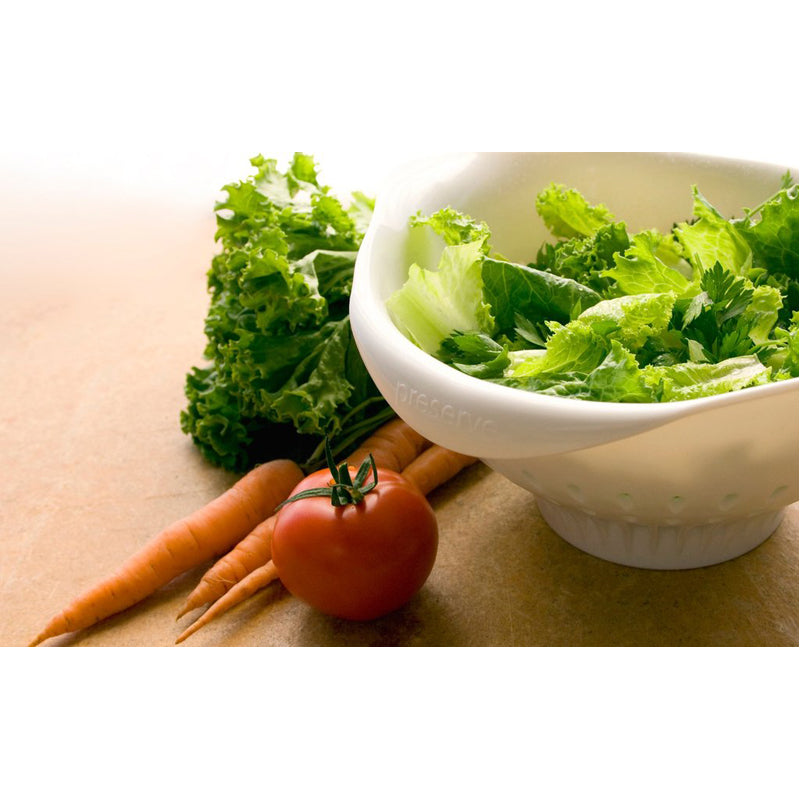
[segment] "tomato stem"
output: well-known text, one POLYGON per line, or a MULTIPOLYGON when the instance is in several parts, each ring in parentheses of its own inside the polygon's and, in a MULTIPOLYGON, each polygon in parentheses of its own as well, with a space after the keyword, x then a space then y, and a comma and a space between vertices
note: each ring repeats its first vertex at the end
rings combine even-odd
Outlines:
POLYGON ((356 505, 362 502, 366 494, 376 487, 378 483, 377 467, 371 453, 364 460, 358 469, 355 476, 351 476, 348 464, 344 462, 337 466, 334 460, 330 446, 326 437, 325 444, 325 457, 332 479, 327 487, 319 487, 302 491, 288 498, 276 507, 276 511, 289 503, 311 497, 329 497, 333 506, 338 507, 350 504, 356 505), (372 482, 366 483, 371 471, 373 477, 372 482))

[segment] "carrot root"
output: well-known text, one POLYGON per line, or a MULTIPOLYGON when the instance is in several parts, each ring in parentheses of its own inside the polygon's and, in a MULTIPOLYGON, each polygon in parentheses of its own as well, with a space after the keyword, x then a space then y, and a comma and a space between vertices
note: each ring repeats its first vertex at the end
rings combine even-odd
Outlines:
POLYGON ((257 526, 227 554, 221 558, 207 571, 187 598, 176 619, 179 619, 190 611, 215 601, 254 570, 271 559, 271 540, 277 516, 273 514, 257 526))
POLYGON ((176 644, 180 643, 227 610, 239 604, 267 585, 278 579, 278 574, 272 560, 252 571, 213 604, 191 625, 176 639, 176 644))
POLYGON ((433 445, 422 453, 402 471, 402 475, 418 487, 421 492, 426 496, 434 490, 448 481, 464 469, 478 461, 477 457, 469 456, 454 452, 438 445, 433 445))
POLYGON ((371 454, 377 466, 382 468, 400 472, 431 444, 425 437, 418 433, 400 418, 395 418, 379 428, 364 441, 350 456, 347 460, 350 465, 359 466, 361 462, 371 454))
POLYGON ((34 646, 51 637, 83 629, 134 605, 182 573, 229 550, 246 536, 262 520, 271 515, 277 505, 285 499, 304 475, 294 462, 280 459, 268 462, 253 469, 235 483, 224 493, 200 509, 167 527, 121 565, 119 569, 79 596, 63 610, 53 617, 42 631, 31 641, 30 646, 34 646))
MULTIPOLYGON (((459 454, 437 445, 427 446, 401 473, 426 495, 451 479, 464 469, 479 461, 476 457, 459 454)), ((279 577, 272 561, 268 560, 260 565, 253 567, 252 571, 232 586, 217 585, 217 590, 222 589, 222 593, 209 608, 176 642, 182 641, 202 626, 251 596, 267 583, 279 577)), ((270 548, 275 517, 270 528, 268 538, 263 545, 270 548)), ((246 537, 238 547, 242 547, 250 537, 246 537)), ((259 527, 266 528, 266 522, 259 527)), ((259 557, 257 551, 253 558, 259 557)))
MULTIPOLYGON (((253 570, 268 562, 271 557, 271 539, 275 521, 274 516, 262 523, 209 569, 189 596, 179 614, 178 619, 187 612, 216 601, 253 570)), ((395 418, 374 431, 346 460, 349 464, 358 466, 371 453, 377 466, 399 472, 410 464, 432 444, 399 418, 395 418)))

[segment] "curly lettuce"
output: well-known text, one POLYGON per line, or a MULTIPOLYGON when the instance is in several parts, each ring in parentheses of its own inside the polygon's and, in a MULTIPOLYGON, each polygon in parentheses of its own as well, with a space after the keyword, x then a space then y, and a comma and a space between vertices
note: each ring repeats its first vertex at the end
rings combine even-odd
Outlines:
POLYGON ((297 153, 285 171, 279 169, 276 161, 259 156, 250 161, 256 173, 246 180, 224 186, 225 198, 215 206, 219 249, 207 274, 210 302, 205 322, 205 363, 189 370, 185 386, 187 405, 179 417, 182 428, 211 463, 239 473, 273 457, 292 458, 310 469, 323 463, 323 443, 327 436, 335 454, 342 453, 393 415, 372 381, 359 355, 350 330, 348 305, 356 255, 372 212, 372 200, 356 193, 347 207, 320 183, 313 157, 297 153))
POLYGON ((669 402, 733 391, 798 376, 798 186, 787 173, 774 195, 736 219, 727 219, 693 186, 693 218, 664 230, 631 231, 604 204, 591 205, 579 191, 553 182, 536 196, 536 211, 556 241, 544 244, 530 264, 515 264, 491 252, 489 226, 451 208, 413 220, 413 225, 426 224, 446 240, 446 249, 470 247, 458 273, 444 258, 436 270, 413 264, 407 283, 388 300, 388 309, 398 327, 427 352, 467 374, 522 389, 559 396, 609 402, 669 402))

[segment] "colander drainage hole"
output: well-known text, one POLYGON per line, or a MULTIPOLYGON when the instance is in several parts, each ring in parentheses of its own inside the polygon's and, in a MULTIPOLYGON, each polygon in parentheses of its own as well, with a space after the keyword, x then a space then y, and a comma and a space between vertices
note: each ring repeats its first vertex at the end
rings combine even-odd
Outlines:
POLYGON ((780 485, 771 493, 770 497, 770 501, 774 501, 779 499, 788 490, 788 486, 784 485, 780 485))
POLYGON ((574 500, 579 503, 584 503, 584 494, 581 488, 574 484, 568 484, 566 487, 567 491, 572 498, 574 500))
POLYGON ((629 511, 633 510, 634 506, 634 502, 633 498, 630 493, 626 492, 622 492, 618 494, 617 499, 619 506, 624 510, 629 511))
POLYGON ((686 500, 683 496, 675 495, 670 500, 668 505, 669 509, 672 513, 677 513, 681 511, 686 504, 686 500))

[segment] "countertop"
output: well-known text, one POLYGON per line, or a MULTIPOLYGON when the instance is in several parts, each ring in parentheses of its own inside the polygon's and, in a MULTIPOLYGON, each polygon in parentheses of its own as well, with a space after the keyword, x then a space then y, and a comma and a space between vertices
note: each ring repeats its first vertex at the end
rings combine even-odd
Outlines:
MULTIPOLYGON (((235 477, 206 464, 179 426, 185 373, 202 358, 207 297, 205 277, 214 250, 212 205, 167 203, 99 190, 79 196, 21 183, 0 200, 0 562, 0 646, 23 646, 72 598, 111 571, 161 528, 200 506, 229 486, 235 477)), ((406 607, 374 623, 347 623, 330 619, 306 607, 276 583, 189 638, 184 646, 798 646, 798 505, 791 506, 773 536, 754 551, 723 565, 678 572, 638 570, 601 561, 566 544, 544 523, 532 496, 479 463, 430 496, 440 523, 440 552, 428 584, 406 607)), ((122 647, 171 646, 193 616, 176 622, 176 613, 208 564, 180 577, 140 604, 87 630, 53 639, 47 645, 122 647)))

